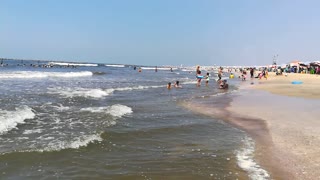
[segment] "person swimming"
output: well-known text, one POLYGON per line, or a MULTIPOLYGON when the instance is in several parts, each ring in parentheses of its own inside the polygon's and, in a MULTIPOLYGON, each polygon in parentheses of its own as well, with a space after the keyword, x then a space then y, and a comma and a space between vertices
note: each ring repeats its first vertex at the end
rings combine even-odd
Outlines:
POLYGON ((228 85, 227 80, 222 80, 219 85, 219 89, 228 89, 228 85))
POLYGON ((171 89, 171 83, 170 81, 167 85, 167 89, 171 89))
POLYGON ((181 86, 179 82, 180 81, 176 81, 176 84, 175 82, 174 87, 179 88, 181 88, 181 86))

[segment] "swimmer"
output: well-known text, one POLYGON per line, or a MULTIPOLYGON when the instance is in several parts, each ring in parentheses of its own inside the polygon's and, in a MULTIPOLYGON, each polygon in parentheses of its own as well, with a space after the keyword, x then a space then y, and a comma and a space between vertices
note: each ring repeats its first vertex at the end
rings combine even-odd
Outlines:
POLYGON ((170 81, 167 85, 167 89, 171 89, 171 83, 170 81))
POLYGON ((179 81, 176 81, 175 85, 174 83, 174 87, 179 88, 181 88, 179 81))
POLYGON ((224 80, 220 82, 219 89, 228 89, 228 85, 227 80, 224 80))

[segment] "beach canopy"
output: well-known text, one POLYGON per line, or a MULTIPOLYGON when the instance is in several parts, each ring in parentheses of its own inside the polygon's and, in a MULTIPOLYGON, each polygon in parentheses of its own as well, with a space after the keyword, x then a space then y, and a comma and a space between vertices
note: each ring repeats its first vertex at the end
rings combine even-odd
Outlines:
POLYGON ((312 66, 320 66, 320 61, 316 61, 309 64, 312 66))
POLYGON ((301 66, 305 66, 306 68, 309 64, 310 65, 311 62, 300 62, 299 65, 301 66))

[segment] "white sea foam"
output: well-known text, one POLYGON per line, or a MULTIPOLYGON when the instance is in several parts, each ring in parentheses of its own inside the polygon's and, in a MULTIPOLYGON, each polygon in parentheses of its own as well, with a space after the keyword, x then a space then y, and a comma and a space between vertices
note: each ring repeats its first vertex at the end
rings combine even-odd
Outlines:
POLYGON ((50 62, 49 64, 55 65, 68 66, 68 65, 71 66, 94 66, 92 67, 98 66, 98 64, 94 64, 84 63, 73 63, 59 62, 50 62))
POLYGON ((99 89, 93 89, 79 88, 75 89, 69 88, 60 88, 58 87, 54 88, 48 88, 50 94, 60 94, 61 96, 68 97, 80 97, 97 98, 101 98, 109 95, 115 90, 113 89, 109 89, 105 90, 99 89))
POLYGON ((40 133, 44 131, 41 129, 34 129, 32 130, 26 130, 22 133, 25 134, 29 134, 40 133))
MULTIPOLYGON (((171 68, 169 67, 157 67, 157 70, 171 70, 171 68)), ((141 67, 141 69, 148 70, 155 70, 155 67, 141 67)), ((172 70, 176 70, 179 68, 172 68, 172 70)))
POLYGON ((64 105, 60 104, 56 106, 51 106, 54 108, 58 110, 59 111, 65 111, 70 110, 70 107, 62 106, 64 105))
POLYGON ((240 150, 236 151, 236 156, 238 161, 238 165, 249 174, 250 179, 255 180, 261 180, 270 179, 270 176, 266 170, 265 170, 257 164, 254 159, 254 150, 255 146, 254 142, 251 138, 247 137, 243 140, 244 146, 240 150))
POLYGON ((118 117, 122 117, 124 115, 129 114, 133 112, 132 110, 133 109, 129 107, 124 105, 118 104, 114 105, 113 105, 107 108, 107 113, 111 114, 113 116, 118 117))
POLYGON ((120 118, 125 115, 133 112, 131 108, 127 106, 119 104, 115 104, 115 105, 104 107, 96 107, 82 108, 81 111, 87 111, 95 113, 104 113, 109 114, 115 117, 120 118))
POLYGON ((121 67, 121 68, 126 66, 124 65, 119 65, 109 64, 104 66, 111 67, 121 67))
POLYGON ((0 78, 3 79, 16 79, 14 78, 21 79, 42 78, 55 77, 59 78, 60 77, 68 78, 79 77, 92 76, 93 74, 93 73, 89 71, 71 72, 49 72, 31 71, 14 71, 12 72, 1 72, 0 74, 0 78))
POLYGON ((0 110, 0 134, 6 133, 7 132, 17 127, 18 124, 22 124, 27 119, 31 119, 35 117, 35 115, 31 108, 27 107, 28 106, 23 106, 15 109, 17 110, 13 111, 0 110))
POLYGON ((75 89, 69 88, 64 88, 58 87, 52 88, 48 88, 49 92, 48 93, 54 94, 58 94, 65 97, 78 97, 97 98, 102 98, 111 94, 115 91, 124 91, 141 90, 145 89, 154 88, 164 87, 163 85, 161 86, 142 86, 126 87, 118 88, 100 89, 95 89, 79 88, 75 89))
POLYGON ((126 91, 137 90, 141 90, 145 89, 154 88, 164 87, 163 85, 161 86, 139 86, 129 87, 115 88, 112 90, 117 91, 126 91))
POLYGON ((65 149, 77 149, 81 147, 87 146, 88 144, 96 141, 101 142, 102 140, 101 136, 99 135, 94 134, 92 135, 85 135, 78 137, 75 138, 69 141, 54 140, 49 142, 48 146, 43 149, 37 151, 59 151, 65 149))

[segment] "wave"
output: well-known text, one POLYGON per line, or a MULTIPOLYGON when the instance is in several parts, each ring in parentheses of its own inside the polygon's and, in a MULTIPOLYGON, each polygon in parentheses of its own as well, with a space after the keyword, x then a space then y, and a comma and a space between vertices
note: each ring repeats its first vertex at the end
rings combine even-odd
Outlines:
POLYGON ((101 89, 97 89, 79 88, 75 89, 69 88, 63 88, 59 87, 53 88, 48 88, 49 92, 47 93, 52 94, 58 94, 65 97, 69 98, 76 97, 97 98, 102 98, 111 94, 115 91, 124 91, 141 90, 145 89, 154 88, 164 87, 164 85, 160 86, 143 86, 125 87, 117 88, 101 89))
POLYGON ((0 134, 3 134, 15 128, 17 128, 18 124, 23 124, 26 119, 33 119, 35 116, 35 114, 30 107, 24 106, 22 107, 16 108, 16 110, 14 111, 8 111, 4 110, 0 111, 0 134))
POLYGON ((236 155, 238 162, 239 167, 248 172, 250 179, 260 179, 258 180, 270 179, 270 176, 267 171, 260 167, 254 160, 254 142, 251 138, 247 137, 243 140, 244 144, 244 147, 237 151, 236 150, 236 155))
POLYGON ((68 66, 87 66, 94 67, 98 66, 98 64, 94 64, 84 63, 73 63, 59 62, 50 62, 49 64, 55 65, 68 66))
POLYGON ((93 75, 103 75, 107 73, 104 72, 93 72, 93 75))
POLYGON ((95 113, 104 113, 109 114, 117 118, 120 118, 125 115, 130 114, 133 112, 131 107, 130 107, 123 105, 119 104, 115 104, 115 105, 104 107, 96 107, 82 108, 81 111, 87 111, 95 113))
POLYGON ((100 89, 92 89, 80 88, 76 89, 68 88, 48 88, 49 90, 48 94, 49 93, 54 94, 58 94, 65 97, 69 98, 74 97, 79 97, 96 98, 101 98, 109 95, 115 90, 111 89, 104 90, 100 89))
POLYGON ((80 147, 84 147, 91 143, 96 142, 96 141, 100 142, 104 139, 101 138, 101 135, 94 134, 92 135, 85 135, 78 137, 71 139, 73 140, 66 141, 56 140, 50 141, 46 148, 35 150, 41 152, 59 151, 65 149, 79 149, 80 147))
POLYGON ((14 72, 1 72, 0 74, 0 78, 3 79, 11 79, 18 78, 22 79, 39 78, 58 77, 70 78, 77 77, 92 76, 93 74, 93 73, 89 71, 73 72, 49 72, 31 71, 16 71, 14 72))
MULTIPOLYGON (((171 67, 157 67, 157 70, 171 70, 171 67)), ((148 70, 155 70, 155 67, 141 67, 141 69, 148 70)), ((179 68, 172 68, 172 70, 176 70, 179 68)))
POLYGON ((104 66, 111 67, 121 67, 122 68, 126 66, 124 65, 119 65, 109 64, 104 66))

